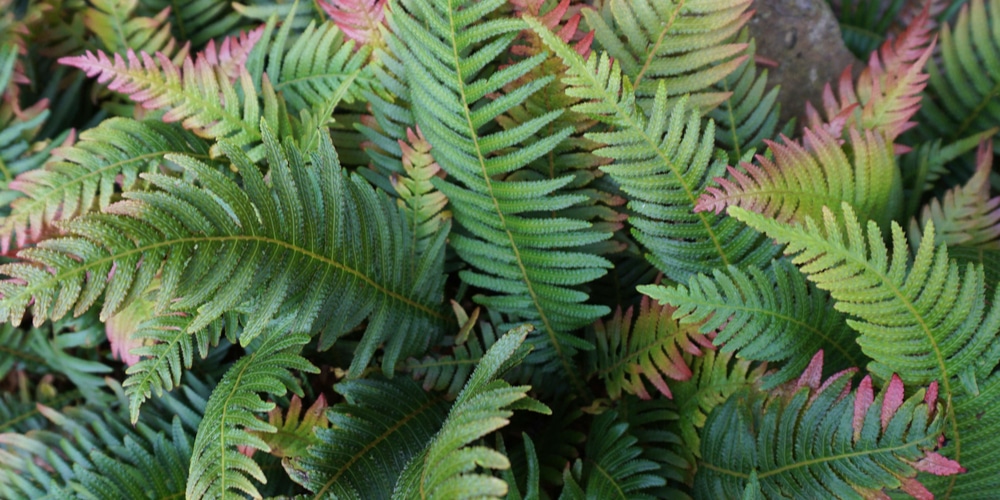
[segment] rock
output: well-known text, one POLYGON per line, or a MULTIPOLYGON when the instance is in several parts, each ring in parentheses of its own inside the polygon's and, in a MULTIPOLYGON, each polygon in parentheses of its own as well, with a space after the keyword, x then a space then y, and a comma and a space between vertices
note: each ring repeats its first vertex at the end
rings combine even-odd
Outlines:
POLYGON ((856 72, 863 66, 844 45, 837 20, 825 0, 758 0, 753 4, 756 13, 749 23, 750 33, 757 41, 757 55, 775 61, 779 66, 769 69, 769 86, 781 85, 782 120, 799 117, 798 123, 802 125, 806 101, 810 101, 819 109, 824 83, 835 81, 847 66, 853 64, 856 72))

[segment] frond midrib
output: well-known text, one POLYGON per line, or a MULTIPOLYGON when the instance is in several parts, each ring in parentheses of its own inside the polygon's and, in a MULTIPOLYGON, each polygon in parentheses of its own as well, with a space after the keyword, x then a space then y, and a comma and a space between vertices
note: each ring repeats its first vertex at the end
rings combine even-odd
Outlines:
MULTIPOLYGON (((890 453, 919 446, 926 442, 934 442, 938 439, 936 434, 926 436, 914 441, 887 448, 878 448, 815 458, 790 464, 765 472, 758 474, 758 479, 762 480, 767 477, 784 473, 788 471, 819 464, 877 454, 890 453)), ((749 479, 749 474, 724 468, 699 459, 699 465, 715 472, 745 479, 749 479)))
POLYGON ((659 35, 656 41, 649 51, 642 67, 635 77, 634 84, 634 88, 638 89, 640 83, 656 55, 666 36, 673 27, 680 12, 686 4, 686 0, 681 0, 672 13, 670 18, 664 26, 659 35))
POLYGON ((25 286, 21 293, 28 293, 33 295, 35 290, 50 288, 53 284, 87 271, 95 267, 135 254, 141 254, 147 251, 179 244, 192 243, 233 242, 242 241, 269 244, 281 247, 322 263, 328 266, 350 274, 367 284, 379 293, 440 320, 446 320, 445 316, 438 311, 384 287, 363 273, 342 263, 326 257, 309 250, 278 239, 260 235, 231 235, 227 236, 199 236, 168 239, 151 244, 128 249, 103 258, 94 260, 65 272, 53 275, 49 279, 38 281, 32 286, 25 286))
POLYGON ((508 225, 504 214, 494 193, 492 178, 488 173, 483 152, 480 145, 478 132, 473 123, 470 112, 471 107, 466 94, 466 85, 460 71, 461 65, 461 60, 458 41, 456 40, 457 28, 454 17, 455 8, 452 0, 448 0, 449 40, 452 49, 453 63, 460 101, 462 105, 463 116, 468 126, 468 133, 474 147, 479 165, 481 176, 485 183, 490 198, 503 231, 507 235, 510 247, 528 293, 543 325, 550 342, 553 346, 563 368, 578 389, 584 392, 573 365, 566 355, 545 310, 541 305, 520 253, 518 245, 508 225))

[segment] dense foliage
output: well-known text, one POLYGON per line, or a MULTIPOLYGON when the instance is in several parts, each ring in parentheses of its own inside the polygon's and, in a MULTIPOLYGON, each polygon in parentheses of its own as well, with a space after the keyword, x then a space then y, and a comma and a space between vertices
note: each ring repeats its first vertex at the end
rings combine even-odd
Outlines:
POLYGON ((993 165, 1000 126, 1000 0, 842 0, 834 4, 847 47, 868 64, 829 84, 798 122, 781 120, 781 89, 768 84, 768 72, 748 28, 754 0, 247 0, 0 0, 0 498, 510 498, 986 498, 1000 491, 1000 201, 993 165))

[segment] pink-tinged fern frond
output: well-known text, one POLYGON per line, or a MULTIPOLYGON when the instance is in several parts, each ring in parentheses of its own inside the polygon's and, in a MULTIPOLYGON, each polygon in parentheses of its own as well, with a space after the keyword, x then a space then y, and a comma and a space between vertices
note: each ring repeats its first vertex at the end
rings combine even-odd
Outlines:
MULTIPOLYGON (((97 78, 111 90, 124 94, 147 109, 167 110, 162 119, 167 122, 180 121, 184 127, 203 137, 215 139, 227 138, 242 147, 255 146, 251 151, 251 158, 258 159, 263 156, 259 126, 261 111, 253 81, 244 66, 248 54, 261 35, 256 31, 222 42, 217 49, 213 43, 193 58, 187 57, 179 67, 161 52, 152 55, 129 50, 125 56, 114 54, 112 58, 102 51, 90 52, 80 56, 59 58, 59 63, 84 70, 88 76, 97 78), (242 91, 242 97, 233 84, 234 76, 242 91)), ((277 96, 265 77, 261 87, 264 103, 264 118, 279 130, 277 96)), ((213 156, 219 153, 213 146, 213 156)))
POLYGON ((919 223, 915 220, 911 220, 910 233, 912 241, 919 241, 921 237, 921 227, 925 227, 928 222, 933 222, 935 230, 935 243, 956 246, 984 248, 1000 250, 1000 197, 990 197, 990 185, 989 178, 992 170, 993 156, 993 149, 991 140, 984 140, 979 146, 976 171, 965 185, 956 187, 946 192, 942 200, 935 199, 923 208, 919 223))
POLYGON ((317 0, 318 5, 334 22, 347 37, 361 44, 369 44, 376 43, 380 40, 379 27, 384 23, 386 0, 317 0))
MULTIPOLYGON (((556 34, 562 41, 573 46, 574 50, 584 58, 589 57, 590 51, 594 38, 594 31, 583 31, 579 30, 582 17, 580 13, 581 5, 573 5, 573 0, 561 0, 557 5, 547 12, 541 12, 546 0, 509 0, 518 15, 531 15, 539 18, 543 25, 556 34)), ((529 31, 522 34, 528 38, 529 46, 517 45, 513 46, 511 50, 514 54, 523 56, 537 53, 530 50, 531 45, 542 46, 535 36, 529 31)))
POLYGON ((672 318, 675 308, 655 303, 648 297, 643 297, 638 314, 633 324, 633 307, 623 312, 619 307, 608 321, 598 320, 593 327, 590 336, 597 348, 587 354, 592 374, 604 380, 611 398, 618 399, 623 391, 649 400, 651 396, 645 385, 644 379, 650 382, 660 393, 669 398, 673 396, 665 378, 680 381, 688 380, 693 374, 683 353, 699 357, 707 351, 715 349, 712 343, 712 335, 699 333, 699 324, 680 324, 672 318))
POLYGON ((740 168, 728 167, 729 177, 714 179, 720 185, 706 188, 695 208, 696 212, 710 210, 719 213, 731 206, 737 206, 783 221, 803 221, 807 217, 822 218, 822 207, 839 207, 843 201, 849 202, 864 220, 871 219, 887 223, 902 204, 902 192, 899 186, 899 171, 891 148, 880 134, 870 130, 865 132, 850 131, 850 150, 846 152, 839 139, 822 128, 814 130, 806 129, 804 133, 804 146, 783 136, 784 145, 766 140, 775 160, 758 154, 755 164, 741 163, 740 168))
MULTIPOLYGON (((879 131, 890 141, 894 141, 898 136, 916 124, 910 120, 920 107, 921 93, 929 80, 924 68, 933 51, 936 40, 932 35, 926 8, 897 39, 885 42, 879 52, 873 52, 868 65, 859 76, 856 85, 852 80, 851 68, 846 68, 839 81, 837 98, 830 84, 826 85, 823 95, 823 106, 825 120, 811 104, 807 104, 808 126, 813 129, 826 128, 834 135, 840 136, 845 129, 856 128, 879 131)), ((897 153, 906 152, 906 147, 898 146, 897 153)))
POLYGON ((451 212, 446 210, 448 198, 432 184, 431 180, 436 177, 443 177, 444 173, 431 154, 431 145, 418 129, 407 129, 407 140, 398 140, 402 153, 401 161, 404 171, 403 175, 395 174, 389 179, 399 197, 398 204, 404 210, 412 228, 414 241, 411 250, 419 255, 426 251, 439 231, 451 217, 451 212))
POLYGON ((119 359, 130 367, 140 361, 140 355, 132 353, 133 349, 151 343, 148 339, 141 338, 135 334, 142 323, 154 315, 155 300, 153 300, 147 295, 159 288, 160 280, 155 278, 153 283, 148 287, 141 298, 135 301, 108 319, 105 324, 105 329, 110 345, 112 355, 115 359, 119 359))
POLYGON ((709 416, 703 431, 702 465, 695 476, 695 490, 709 498, 763 498, 762 492, 778 492, 787 498, 807 498, 820 497, 889 499, 888 492, 898 490, 920 500, 935 498, 917 476, 919 472, 946 476, 964 473, 965 469, 955 461, 940 454, 946 422, 937 399, 937 385, 916 391, 908 399, 901 378, 892 374, 887 384, 876 395, 869 375, 852 392, 851 377, 857 370, 843 370, 822 381, 823 356, 820 350, 799 380, 769 393, 749 387, 730 397, 709 416))

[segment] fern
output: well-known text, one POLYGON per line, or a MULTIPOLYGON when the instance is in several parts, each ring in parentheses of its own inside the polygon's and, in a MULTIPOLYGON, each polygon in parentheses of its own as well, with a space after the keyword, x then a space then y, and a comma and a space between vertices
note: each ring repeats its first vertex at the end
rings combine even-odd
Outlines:
POLYGON ((880 134, 870 131, 866 133, 850 132, 851 141, 849 151, 852 157, 839 144, 837 137, 822 129, 806 129, 803 146, 784 137, 784 145, 766 141, 775 160, 762 156, 757 157, 758 165, 742 163, 742 171, 733 167, 727 167, 732 180, 719 177, 715 179, 721 187, 708 187, 695 207, 696 211, 714 210, 718 214, 731 205, 758 212, 781 221, 802 221, 805 217, 820 218, 823 207, 837 207, 842 202, 850 203, 863 219, 875 219, 883 228, 900 212, 903 201, 899 170, 890 147, 880 134))
POLYGON ((729 399, 714 411, 707 422, 703 450, 695 485, 698 490, 719 498, 739 498, 755 473, 758 493, 771 497, 818 497, 855 498, 885 496, 882 489, 899 489, 918 498, 929 498, 926 488, 913 477, 921 470, 949 476, 964 471, 957 463, 937 454, 938 439, 944 427, 934 388, 918 391, 905 401, 903 383, 895 376, 877 396, 873 392, 871 377, 865 377, 853 392, 849 392, 851 371, 841 372, 820 384, 819 367, 814 367, 796 383, 772 396, 745 390, 729 399))
POLYGON ((684 98, 668 112, 666 86, 660 84, 650 113, 646 113, 635 107, 635 96, 628 78, 623 76, 618 62, 611 63, 607 55, 593 55, 586 61, 535 19, 528 17, 526 22, 568 66, 567 92, 583 101, 572 109, 594 116, 614 127, 615 131, 590 134, 586 137, 605 145, 594 153, 615 160, 614 164, 600 168, 612 177, 631 198, 629 206, 636 214, 629 216, 633 236, 652 253, 647 258, 671 280, 680 281, 700 272, 709 272, 716 267, 739 263, 763 263, 770 259, 773 250, 758 244, 760 236, 730 220, 703 213, 690 213, 709 177, 724 168, 723 161, 713 161, 714 127, 711 123, 702 131, 698 115, 688 109, 684 98))
POLYGON ((6 251, 11 245, 12 238, 16 247, 23 247, 26 243, 40 239, 45 232, 51 232, 55 222, 105 208, 117 198, 115 191, 136 189, 144 184, 138 174, 156 172, 169 163, 163 157, 171 153, 181 153, 208 161, 208 147, 199 139, 172 126, 151 121, 140 122, 121 118, 113 118, 102 122, 100 127, 82 132, 79 140, 71 146, 58 148, 53 151, 54 160, 47 163, 44 168, 32 170, 19 176, 8 187, 22 194, 22 198, 15 200, 0 230, 0 248, 6 251))
MULTIPOLYGON (((258 124, 262 117, 275 131, 279 129, 279 103, 270 84, 265 82, 262 89, 264 106, 263 116, 252 80, 243 67, 246 57, 262 33, 256 30, 248 34, 244 33, 238 40, 226 39, 217 52, 212 44, 194 58, 186 57, 180 68, 160 52, 153 56, 146 53, 137 54, 130 49, 125 59, 116 53, 112 59, 103 52, 88 52, 82 56, 60 58, 60 63, 82 69, 91 77, 97 76, 100 83, 108 83, 108 88, 126 95, 147 109, 169 109, 163 117, 166 122, 181 121, 184 127, 203 137, 229 140, 242 147, 250 146, 250 156, 258 160, 264 154, 258 124), (232 82, 235 79, 239 80, 239 92, 232 82)), ((217 148, 212 148, 213 157, 219 154, 217 148)))
POLYGON ((388 498, 395 486, 399 475, 410 460, 424 449, 446 418, 448 403, 439 395, 426 393, 416 384, 403 378, 390 380, 373 379, 346 381, 335 386, 335 390, 344 396, 345 402, 333 406, 326 414, 332 427, 315 432, 319 443, 309 449, 309 454, 292 462, 292 477, 314 494, 314 498, 388 498))
MULTIPOLYGON (((776 85, 768 90, 768 73, 766 69, 758 72, 755 63, 756 41, 750 38, 746 51, 746 60, 732 73, 717 83, 716 87, 724 93, 731 94, 721 104, 706 115, 716 122, 716 143, 730 153, 730 162, 738 162, 747 152, 762 148, 765 140, 776 135, 778 128, 781 105, 778 101, 780 86, 776 85)), ((745 29, 736 40, 744 44, 749 36, 745 29)))
POLYGON ((664 82, 672 99, 691 93, 691 107, 705 112, 712 110, 728 97, 727 93, 715 91, 712 86, 737 69, 746 59, 744 43, 721 43, 736 35, 751 17, 751 0, 736 0, 728 2, 671 2, 611 0, 606 2, 603 11, 583 10, 588 24, 594 30, 597 43, 616 61, 621 65, 622 71, 634 84, 637 101, 651 104, 660 84, 664 82))
POLYGON ((591 498, 612 499, 629 499, 644 500, 654 498, 643 491, 666 484, 664 479, 648 473, 658 468, 657 464, 649 460, 639 458, 643 450, 637 446, 637 439, 628 433, 629 428, 628 424, 619 420, 617 412, 609 411, 598 416, 593 422, 585 453, 586 463, 577 460, 565 475, 567 483, 560 498, 575 499, 591 498))
POLYGON ((998 55, 999 42, 995 30, 1000 24, 1000 3, 995 0, 971 0, 964 3, 953 26, 947 24, 941 27, 941 62, 930 61, 928 65, 929 80, 928 97, 922 106, 921 121, 924 136, 930 135, 952 140, 987 130, 1000 125, 1000 112, 993 103, 1000 90, 1000 59, 998 55))
POLYGON ((393 494, 394 499, 428 498, 433 499, 476 498, 498 499, 507 493, 507 484, 502 480, 479 471, 480 467, 486 470, 502 470, 510 467, 509 459, 498 452, 483 446, 471 446, 472 442, 506 425, 514 410, 528 410, 543 414, 551 414, 550 408, 526 396, 530 386, 512 386, 497 377, 521 361, 526 351, 518 349, 531 329, 529 325, 508 332, 490 348, 453 405, 440 429, 422 452, 411 459, 402 472, 393 494))
POLYGON ((205 414, 194 442, 185 495, 190 498, 236 498, 238 492, 260 496, 250 478, 265 482, 263 472, 257 464, 237 450, 237 446, 251 446, 262 451, 270 451, 268 444, 250 432, 275 432, 278 428, 253 417, 254 413, 269 411, 274 407, 274 403, 265 403, 257 394, 261 392, 281 396, 289 388, 294 392, 301 393, 290 370, 319 371, 299 355, 299 350, 310 338, 305 334, 290 334, 278 330, 264 333, 261 342, 253 352, 241 358, 226 374, 213 391, 205 410, 205 414))
POLYGON ((112 53, 123 53, 128 50, 140 51, 148 53, 161 52, 171 58, 179 48, 182 58, 187 49, 181 47, 172 36, 168 19, 170 11, 169 7, 165 7, 152 17, 144 17, 136 15, 139 0, 93 0, 90 7, 82 13, 84 26, 97 36, 105 50, 112 53))
POLYGON ((773 362, 784 361, 780 370, 765 377, 763 387, 768 389, 794 378, 804 370, 818 348, 829 354, 828 363, 838 369, 859 366, 864 358, 858 351, 853 334, 841 313, 831 308, 828 295, 808 283, 786 260, 776 260, 766 269, 751 267, 745 270, 731 266, 727 271, 717 270, 710 276, 700 275, 691 279, 687 286, 642 286, 639 290, 662 303, 677 307, 672 317, 682 325, 696 325, 704 335, 718 332, 712 341, 725 352, 734 352, 744 359, 773 362))
POLYGON ((371 45, 378 44, 380 39, 380 32, 379 28, 385 16, 384 11, 386 4, 386 0, 318 0, 318 5, 343 32, 349 38, 361 44, 371 45))
MULTIPOLYGON (((157 12, 170 8, 169 26, 176 37, 182 40, 188 40, 195 48, 199 48, 212 39, 218 38, 229 34, 238 28, 241 23, 240 15, 227 4, 210 0, 140 0, 142 6, 146 9, 157 12)), ((137 47, 131 47, 136 50, 142 50, 137 47)))
MULTIPOLYGON (((2 271, 25 281, 2 283, 1 315, 18 324, 30 303, 35 323, 62 316, 71 310, 86 311, 105 290, 102 317, 108 317, 135 299, 163 264, 157 310, 198 311, 185 331, 195 333, 244 301, 255 304, 240 340, 245 344, 258 335, 285 303, 295 307, 303 331, 325 331, 319 344, 327 349, 337 337, 369 317, 367 338, 359 345, 352 371, 359 374, 371 359, 377 346, 387 341, 384 369, 391 370, 400 354, 426 342, 441 318, 438 308, 442 283, 440 252, 428 252, 418 266, 411 266, 404 253, 408 230, 394 207, 359 179, 350 180, 340 168, 328 139, 313 158, 314 168, 308 168, 295 146, 281 147, 266 127, 261 129, 268 152, 273 188, 266 185, 256 166, 232 143, 221 146, 237 167, 247 190, 244 194, 232 180, 192 158, 171 155, 201 186, 159 174, 147 174, 146 179, 166 192, 131 192, 126 201, 106 209, 114 214, 86 216, 65 225, 72 237, 48 240, 19 254, 29 261, 7 265, 2 271), (363 241, 375 255, 361 254, 349 249, 363 241), (410 335, 388 337, 389 327, 410 335), (121 238, 121 234, 137 235, 138 239, 121 238), (218 254, 229 256, 219 262, 218 254), (318 206, 304 200, 318 200, 318 206)), ((435 247, 444 245, 440 235, 435 247)))
POLYGON ((673 308, 652 304, 648 297, 643 299, 634 323, 632 307, 623 313, 619 308, 607 322, 599 321, 594 325, 592 341, 596 347, 588 356, 592 372, 604 381, 609 396, 614 399, 620 398, 623 390, 645 399, 651 399, 643 378, 647 380, 662 394, 668 398, 672 397, 671 391, 664 377, 676 380, 687 380, 692 374, 681 352, 696 356, 703 354, 703 349, 712 349, 710 335, 704 335, 694 326, 683 326, 670 317, 675 313, 673 308))
POLYGON ((607 312, 606 307, 586 304, 587 294, 576 288, 603 275, 611 264, 601 257, 579 251, 580 247, 608 239, 612 233, 595 230, 587 221, 565 217, 552 217, 546 214, 581 204, 586 197, 558 191, 574 180, 569 176, 537 181, 518 181, 515 174, 531 161, 549 152, 572 132, 566 128, 519 148, 560 114, 553 112, 505 131, 491 133, 484 126, 501 113, 522 102, 549 80, 541 78, 489 101, 487 95, 504 87, 539 64, 544 56, 528 58, 491 74, 482 68, 509 47, 513 36, 524 24, 511 20, 479 21, 502 4, 502 0, 491 0, 468 5, 463 1, 445 5, 424 0, 402 2, 400 12, 393 12, 392 20, 409 43, 408 50, 414 57, 405 60, 406 75, 411 87, 414 119, 436 152, 435 157, 449 177, 434 183, 449 199, 456 222, 464 230, 452 235, 449 241, 460 257, 475 268, 459 273, 464 282, 495 292, 494 296, 478 295, 477 302, 519 319, 536 322, 552 363, 569 378, 577 392, 583 389, 570 362, 574 351, 589 345, 567 333, 585 325, 607 312))
MULTIPOLYGON (((992 143, 984 142, 980 146, 977 156, 975 175, 966 184, 948 191, 940 201, 936 199, 924 207, 920 220, 923 226, 933 221, 935 229, 935 243, 951 246, 978 247, 999 250, 1000 224, 1000 198, 990 198, 989 176, 992 170, 993 154, 992 143)), ((920 239, 919 225, 913 219, 910 226, 910 233, 915 241, 920 239)))

